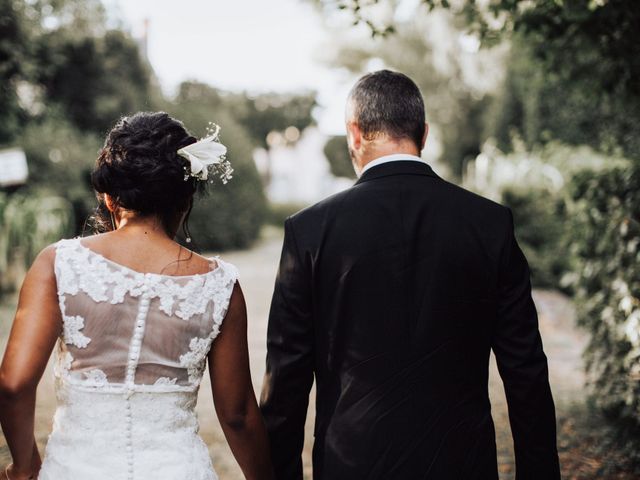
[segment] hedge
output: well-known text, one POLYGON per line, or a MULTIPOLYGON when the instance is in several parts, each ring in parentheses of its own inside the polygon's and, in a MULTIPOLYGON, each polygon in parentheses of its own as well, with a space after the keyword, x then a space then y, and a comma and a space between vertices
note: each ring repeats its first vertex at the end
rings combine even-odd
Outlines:
POLYGON ((578 322, 590 332, 590 339, 585 354, 588 383, 594 403, 622 427, 620 431, 628 440, 627 444, 630 455, 640 456, 636 447, 640 437, 640 169, 637 165, 624 168, 614 168, 596 173, 589 171, 578 173, 570 184, 569 210, 572 221, 570 246, 575 263, 573 284, 578 312, 578 322))
POLYGON ((22 280, 22 274, 30 265, 41 250, 49 244, 72 234, 74 229, 74 219, 72 207, 68 201, 60 197, 46 195, 42 196, 32 191, 29 195, 18 194, 8 195, 0 192, 0 292, 14 290, 22 280))
POLYGON ((191 247, 205 251, 218 251, 234 248, 245 248, 258 238, 262 225, 266 222, 267 210, 267 202, 260 177, 253 159, 253 147, 247 140, 246 132, 231 119, 220 116, 220 124, 224 126, 221 135, 221 140, 228 148, 227 156, 234 169, 233 178, 224 186, 219 180, 208 186, 205 194, 196 198, 189 222, 193 240, 191 247))

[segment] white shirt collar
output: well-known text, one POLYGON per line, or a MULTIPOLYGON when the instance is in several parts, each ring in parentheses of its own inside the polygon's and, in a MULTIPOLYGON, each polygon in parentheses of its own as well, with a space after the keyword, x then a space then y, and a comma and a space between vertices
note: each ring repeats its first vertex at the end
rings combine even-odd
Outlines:
POLYGON ((402 153, 396 154, 386 155, 378 158, 368 163, 364 166, 362 170, 361 175, 365 173, 369 169, 382 164, 395 161, 415 161, 424 162, 421 157, 409 154, 402 153))

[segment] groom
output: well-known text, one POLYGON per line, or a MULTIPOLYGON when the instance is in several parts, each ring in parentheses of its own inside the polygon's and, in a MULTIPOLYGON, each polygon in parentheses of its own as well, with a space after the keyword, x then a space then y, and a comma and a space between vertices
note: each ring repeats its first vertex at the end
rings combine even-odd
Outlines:
POLYGON ((315 376, 317 393, 313 471, 314 480, 491 480, 498 479, 495 438, 487 387, 490 350, 494 351, 507 398, 514 443, 517 480, 554 480, 560 478, 556 441, 555 412, 530 284, 528 265, 515 239, 511 210, 442 180, 420 157, 428 132, 421 93, 412 80, 402 74, 383 70, 363 76, 351 90, 347 108, 347 139, 354 166, 360 177, 354 186, 290 217, 285 223, 285 240, 269 318, 267 368, 261 402, 271 441, 272 457, 279 480, 302 479, 301 455, 309 393, 315 376))

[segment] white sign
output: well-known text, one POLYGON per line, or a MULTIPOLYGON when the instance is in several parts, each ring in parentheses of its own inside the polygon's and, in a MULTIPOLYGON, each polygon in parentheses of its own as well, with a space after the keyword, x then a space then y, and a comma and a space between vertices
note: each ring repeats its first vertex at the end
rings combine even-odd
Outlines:
POLYGON ((11 149, 0 150, 0 187, 15 186, 26 183, 28 176, 28 169, 26 156, 23 150, 16 148, 11 149))

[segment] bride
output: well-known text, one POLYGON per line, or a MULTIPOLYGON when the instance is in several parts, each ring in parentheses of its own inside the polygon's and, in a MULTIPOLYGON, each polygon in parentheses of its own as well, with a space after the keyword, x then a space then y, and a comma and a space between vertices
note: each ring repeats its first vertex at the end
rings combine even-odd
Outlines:
POLYGON ((248 359, 246 306, 234 266, 218 258, 205 258, 188 250, 172 240, 181 224, 188 238, 187 223, 195 192, 203 187, 213 168, 226 180, 231 172, 223 156, 226 150, 213 135, 197 143, 180 122, 163 113, 139 113, 121 120, 108 135, 90 180, 112 226, 107 233, 57 242, 40 253, 24 280, 17 311, 0 370, 0 420, 13 460, 0 475, 0 479, 84 480, 93 479, 213 480, 217 478, 206 446, 198 434, 198 423, 194 409, 204 369, 208 362, 215 408, 229 445, 247 479, 273 479, 267 437, 252 387, 248 359), (42 463, 34 440, 35 390, 54 347, 57 409, 42 463))

